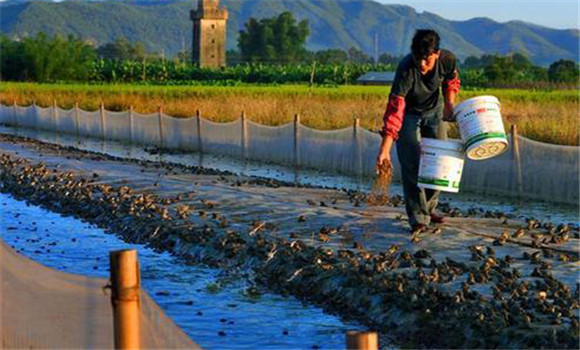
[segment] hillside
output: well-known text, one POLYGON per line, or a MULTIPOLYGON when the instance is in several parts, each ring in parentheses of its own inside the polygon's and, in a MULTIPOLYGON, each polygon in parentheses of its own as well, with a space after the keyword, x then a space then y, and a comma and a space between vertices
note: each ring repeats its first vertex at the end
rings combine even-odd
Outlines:
MULTIPOLYGON (((432 28, 440 32, 443 39, 443 46, 452 50, 462 59, 470 55, 478 56, 485 53, 507 53, 517 51, 525 53, 537 64, 546 65, 560 58, 578 60, 580 35, 578 30, 558 30, 518 21, 499 23, 487 18, 476 18, 465 21, 451 21, 431 13, 417 13, 412 7, 399 5, 385 5, 369 0, 221 0, 222 4, 230 10, 230 19, 228 25, 228 49, 236 48, 238 32, 250 17, 269 17, 289 10, 299 19, 307 19, 311 26, 311 35, 307 43, 310 50, 357 47, 370 54, 374 53, 374 39, 377 32, 379 39, 379 51, 397 55, 406 53, 414 30, 418 28, 432 28)), ((188 12, 196 6, 197 1, 171 0, 145 0, 137 1, 115 0, 88 1, 72 0, 56 3, 41 0, 0 3, 0 31, 11 36, 21 37, 43 31, 49 34, 72 34, 93 40, 98 44, 109 42, 120 36, 125 36, 130 40, 144 42, 149 50, 173 55, 182 49, 190 47, 192 26, 188 12)))

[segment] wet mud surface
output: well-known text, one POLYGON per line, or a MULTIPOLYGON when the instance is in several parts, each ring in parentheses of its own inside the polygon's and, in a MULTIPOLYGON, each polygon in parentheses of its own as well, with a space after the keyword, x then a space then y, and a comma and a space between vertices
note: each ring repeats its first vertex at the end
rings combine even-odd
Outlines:
POLYGON ((171 166, 150 162, 125 160, 5 135, 0 137, 0 190, 60 213, 76 216, 119 235, 128 242, 145 244, 159 251, 168 251, 193 263, 201 262, 252 278, 258 288, 265 288, 311 302, 346 319, 355 319, 383 333, 403 346, 422 347, 522 347, 578 348, 578 292, 578 226, 559 225, 532 219, 525 221, 513 219, 500 212, 466 213, 442 205, 441 210, 451 216, 445 224, 411 240, 400 198, 392 198, 386 205, 368 206, 365 193, 299 186, 274 180, 237 176, 230 173, 195 167, 171 166))
MULTIPOLYGON (((122 249, 136 249, 138 253, 142 286, 171 319, 189 336, 205 350, 253 350, 257 349, 274 350, 309 349, 316 347, 323 349, 345 349, 345 333, 349 330, 365 328, 358 324, 341 322, 338 317, 324 313, 322 309, 311 306, 292 297, 285 297, 259 289, 247 279, 218 268, 212 268, 199 264, 187 264, 166 252, 158 253, 142 245, 125 243, 115 235, 105 233, 99 228, 70 216, 66 217, 13 198, 9 195, 0 193, 0 238, 21 254, 53 269, 84 276, 109 278, 109 252, 122 249)), ((3 312, 2 319, 5 323, 10 321, 13 315, 3 312)), ((33 300, 34 307, 42 309, 45 305, 33 300)), ((59 348, 68 348, 64 342, 59 348)), ((4 260, 0 252, 0 263, 4 260)))

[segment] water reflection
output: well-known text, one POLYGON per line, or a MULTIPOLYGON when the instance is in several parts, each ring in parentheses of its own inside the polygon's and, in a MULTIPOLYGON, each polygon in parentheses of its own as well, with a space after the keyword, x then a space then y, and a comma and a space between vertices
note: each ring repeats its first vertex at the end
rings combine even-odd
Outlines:
POLYGON ((309 349, 316 345, 324 349, 344 349, 345 344, 344 335, 347 329, 362 329, 360 325, 343 322, 336 317, 326 314, 320 309, 306 305, 295 299, 267 293, 256 296, 247 294, 248 279, 230 277, 219 269, 188 265, 166 253, 157 253, 140 245, 128 244, 98 228, 70 217, 64 217, 15 199, 8 195, 0 194, 0 230, 2 239, 26 256, 52 268, 71 273, 108 278, 108 251, 123 249, 138 249, 143 286, 168 315, 193 339, 205 349, 309 349))

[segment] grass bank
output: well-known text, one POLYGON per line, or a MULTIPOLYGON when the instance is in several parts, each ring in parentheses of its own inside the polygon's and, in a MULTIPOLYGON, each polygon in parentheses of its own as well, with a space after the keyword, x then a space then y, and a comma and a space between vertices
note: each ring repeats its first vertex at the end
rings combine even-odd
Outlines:
MULTIPOLYGON (((217 86, 168 86, 116 85, 50 84, 18 83, 0 83, 0 102, 10 104, 15 101, 21 105, 31 104, 34 100, 40 106, 50 106, 55 100, 62 108, 71 108, 76 101, 84 110, 96 110, 102 101, 108 110, 125 110, 132 106, 138 113, 153 113, 160 105, 167 114, 179 117, 191 116, 199 109, 204 117, 219 122, 235 120, 244 110, 252 121, 268 125, 279 125, 289 122, 295 114, 300 114, 302 123, 315 129, 335 129, 351 125, 353 117, 359 117, 363 127, 373 130, 380 129, 390 87, 360 86, 316 87, 310 89, 304 85, 291 85, 269 86, 254 85, 227 87, 217 86)), ((577 90, 538 91, 515 89, 464 89, 460 94, 460 100, 480 95, 493 95, 498 97, 502 104, 502 115, 507 128, 516 123, 521 134, 538 141, 567 145, 579 145, 580 122, 579 117, 580 97, 577 90)), ((450 135, 457 136, 457 130, 452 126, 450 135)))

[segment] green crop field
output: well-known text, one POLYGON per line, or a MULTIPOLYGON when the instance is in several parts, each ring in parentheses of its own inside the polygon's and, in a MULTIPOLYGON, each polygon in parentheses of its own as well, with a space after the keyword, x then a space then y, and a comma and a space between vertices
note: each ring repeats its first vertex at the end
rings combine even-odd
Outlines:
MULTIPOLYGON (((71 108, 76 101, 83 110, 97 110, 101 102, 110 110, 126 110, 131 106, 139 113, 151 113, 161 107, 165 113, 179 117, 193 116, 197 109, 208 119, 220 122, 235 120, 243 110, 252 121, 269 125, 279 125, 291 121, 295 114, 300 114, 302 123, 317 129, 334 129, 350 126, 354 117, 360 118, 362 126, 372 130, 380 129, 390 87, 378 86, 340 86, 334 87, 298 85, 178 86, 136 85, 127 84, 113 85, 51 84, 17 83, 0 83, 1 103, 11 104, 15 101, 20 105, 27 105, 34 102, 42 106, 51 106, 54 100, 62 108, 71 108)), ((460 93, 459 100, 482 95, 492 95, 499 98, 502 106, 502 114, 507 130, 511 124, 517 124, 520 134, 535 140, 556 144, 578 145, 580 122, 578 115, 580 108, 580 96, 577 90, 465 89, 460 93)), ((457 129, 451 126, 451 136, 457 136, 457 129)))

